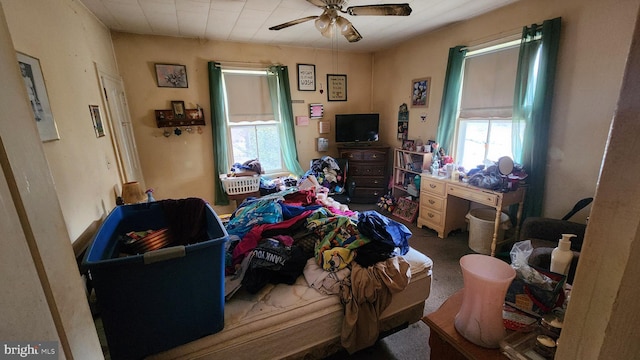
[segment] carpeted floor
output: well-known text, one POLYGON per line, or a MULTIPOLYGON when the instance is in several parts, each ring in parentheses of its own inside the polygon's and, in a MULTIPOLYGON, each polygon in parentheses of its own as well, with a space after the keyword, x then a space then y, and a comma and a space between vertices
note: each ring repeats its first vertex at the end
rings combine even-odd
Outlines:
MULTIPOLYGON (((434 311, 451 295, 463 287, 462 275, 459 264, 460 257, 474 252, 468 247, 468 232, 459 231, 451 233, 446 239, 440 239, 435 231, 425 228, 421 229, 417 227, 415 223, 411 224, 383 212, 373 204, 349 204, 350 209, 358 211, 376 210, 393 219, 407 225, 413 234, 409 240, 410 246, 429 256, 434 262, 433 269, 432 286, 429 298, 426 301, 424 315, 428 314, 434 311)), ((429 328, 421 321, 411 325, 407 328, 382 339, 373 346, 351 355, 343 351, 324 360, 352 359, 361 360, 421 360, 430 359, 430 350, 428 344, 429 328)))

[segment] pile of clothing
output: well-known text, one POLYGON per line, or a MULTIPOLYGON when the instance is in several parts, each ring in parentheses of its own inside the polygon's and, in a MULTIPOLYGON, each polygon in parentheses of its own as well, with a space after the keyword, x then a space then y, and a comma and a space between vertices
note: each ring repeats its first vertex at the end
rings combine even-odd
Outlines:
POLYGON ((248 176, 259 175, 264 173, 261 164, 258 159, 251 159, 241 164, 239 163, 234 163, 232 166, 229 174, 226 175, 230 176, 248 176))
POLYGON ((342 193, 344 189, 344 180, 345 178, 344 169, 341 169, 336 160, 329 156, 323 156, 322 158, 313 160, 309 169, 301 178, 299 182, 301 182, 309 176, 313 175, 321 186, 328 188, 330 193, 342 193))
POLYGON ((245 201, 235 210, 226 226, 230 238, 226 251, 226 268, 225 295, 229 300, 240 287, 251 293, 256 293, 269 283, 293 284, 299 276, 303 275, 310 286, 326 294, 338 294, 345 305, 345 319, 350 319, 343 324, 343 346, 352 352, 373 344, 377 338, 377 324, 378 316, 390 302, 392 293, 404 290, 410 279, 409 264, 401 257, 409 251, 408 240, 412 234, 406 226, 374 211, 356 212, 327 207, 317 199, 313 190, 290 189, 259 198, 245 201))

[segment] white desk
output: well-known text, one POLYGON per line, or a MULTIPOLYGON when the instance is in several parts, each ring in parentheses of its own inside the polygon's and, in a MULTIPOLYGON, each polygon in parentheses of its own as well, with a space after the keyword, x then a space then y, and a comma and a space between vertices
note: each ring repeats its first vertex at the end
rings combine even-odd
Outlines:
POLYGON ((437 231, 440 238, 445 238, 452 230, 466 228, 466 216, 469 210, 469 201, 479 203, 494 208, 496 212, 493 237, 491 247, 491 256, 495 256, 498 230, 501 224, 501 213, 504 208, 513 204, 518 204, 515 234, 515 238, 518 239, 520 222, 526 190, 525 186, 513 191, 504 193, 476 187, 457 181, 453 181, 448 178, 435 177, 428 174, 421 174, 420 210, 417 225, 421 228, 425 226, 437 231))

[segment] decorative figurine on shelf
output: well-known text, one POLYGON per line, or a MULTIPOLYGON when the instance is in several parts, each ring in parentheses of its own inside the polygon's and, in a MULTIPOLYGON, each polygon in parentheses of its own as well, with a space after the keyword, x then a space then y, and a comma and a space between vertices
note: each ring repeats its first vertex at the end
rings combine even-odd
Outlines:
POLYGON ((147 202, 152 202, 156 201, 154 197, 153 196, 153 191, 154 191, 151 187, 144 192, 147 194, 147 202))
POLYGON ((180 136, 182 134, 182 130, 178 127, 176 127, 174 131, 174 133, 176 136, 180 136))
POLYGON ((202 107, 198 104, 196 104, 198 112, 197 111, 198 118, 203 119, 204 117, 203 111, 202 107))

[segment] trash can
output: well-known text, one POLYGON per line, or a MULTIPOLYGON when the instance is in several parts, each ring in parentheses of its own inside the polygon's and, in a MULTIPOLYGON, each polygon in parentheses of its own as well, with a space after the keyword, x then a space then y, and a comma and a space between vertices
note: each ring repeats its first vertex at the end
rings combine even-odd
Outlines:
MULTIPOLYGON (((491 245, 493 237, 496 214, 496 210, 487 208, 476 208, 478 209, 473 209, 465 216, 469 221, 469 248, 477 253, 489 255, 491 254, 491 245)), ((504 238, 504 231, 509 228, 510 224, 508 215, 504 213, 501 213, 500 224, 497 235, 497 240, 496 249, 504 238)))
POLYGON ((108 216, 98 231, 84 258, 82 265, 89 274, 96 293, 100 312, 110 353, 112 359, 139 359, 220 331, 224 326, 224 248, 228 235, 219 218, 210 206, 201 199, 190 198, 177 200, 164 200, 151 203, 118 206, 108 216), (134 231, 167 228, 172 242, 165 248, 132 255, 123 253, 123 235, 134 231))

